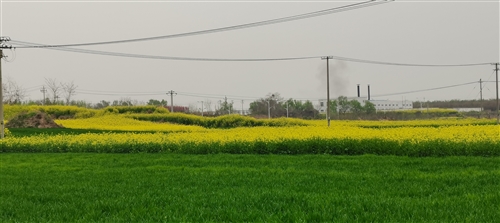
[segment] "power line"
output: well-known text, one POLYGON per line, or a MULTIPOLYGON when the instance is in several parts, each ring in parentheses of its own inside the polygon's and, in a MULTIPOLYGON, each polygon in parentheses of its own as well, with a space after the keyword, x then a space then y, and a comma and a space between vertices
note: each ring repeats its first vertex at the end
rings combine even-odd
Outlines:
MULTIPOLYGON (((313 59, 317 59, 325 56, 314 56, 294 57, 272 58, 205 58, 183 57, 162 56, 150 55, 137 54, 123 53, 104 51, 91 50, 74 48, 44 48, 46 49, 64 51, 82 53, 98 55, 111 56, 123 57, 132 58, 151 59, 168 60, 191 61, 223 62, 255 62, 278 61, 304 60, 313 59)), ((344 57, 336 56, 327 56, 330 58, 343 61, 370 64, 401 66, 433 67, 453 67, 474 66, 478 66, 491 65, 491 62, 477 63, 453 64, 414 64, 402 63, 388 62, 368 60, 344 57)), ((36 44, 38 43, 22 42, 18 41, 19 43, 24 44, 36 44)), ((43 45, 42 43, 37 45, 43 45)))
MULTIPOLYGON (((49 45, 32 45, 17 47, 18 48, 45 48, 68 47, 85 46, 98 45, 113 44, 133 42, 144 41, 148 41, 162 39, 176 38, 183 37, 206 34, 241 29, 273 24, 309 18, 351 10, 383 4, 394 1, 395 0, 386 0, 382 1, 374 0, 367 1, 328 9, 292 16, 269 20, 225 27, 205 30, 184 33, 160 36, 132 39, 112 41, 99 42, 85 43, 69 44, 49 45)), ((13 43, 17 43, 19 41, 12 40, 13 43)))
POLYGON ((378 95, 374 95, 374 97, 392 96, 397 95, 415 93, 427 91, 438 90, 448 88, 463 86, 467 85, 474 84, 478 83, 478 81, 473 81, 475 82, 471 82, 460 84, 446 86, 433 88, 419 90, 409 91, 396 93, 384 94, 378 95))
POLYGON ((116 91, 107 91, 93 90, 83 89, 79 89, 79 91, 94 92, 107 93, 124 94, 131 94, 129 93, 136 94, 148 94, 157 93, 162 94, 165 92, 163 91, 147 92, 132 92, 116 91))
MULTIPOLYGON (((496 84, 496 81, 489 81, 492 76, 495 72, 496 71, 492 71, 491 75, 489 77, 486 81, 481 81, 483 84, 480 83, 480 87, 481 89, 485 87, 486 87, 486 82, 495 82, 496 84)), ((475 98, 477 98, 477 96, 482 92, 478 92, 478 93, 475 98)), ((488 87, 487 89, 489 90, 488 87)))
POLYGON ((98 95, 115 96, 150 96, 159 95, 163 95, 163 93, 139 93, 141 94, 133 93, 98 93, 88 92, 76 91, 76 93, 86 95, 98 95))
POLYGON ((385 65, 400 66, 406 66, 427 67, 447 67, 468 66, 474 66, 491 65, 491 62, 475 63, 454 64, 420 64, 402 63, 388 62, 378 61, 359 59, 351 58, 335 56, 329 56, 333 59, 345 61, 373 64, 385 65))
POLYGON ((225 95, 208 94, 194 93, 182 92, 178 92, 179 96, 180 95, 191 97, 196 97, 215 98, 221 98, 226 97, 230 99, 259 99, 259 97, 247 96, 243 96, 225 95))
MULTIPOLYGON (((209 98, 220 99, 226 97, 229 99, 239 100, 244 99, 248 100, 249 99, 258 100, 264 97, 246 96, 225 95, 209 94, 202 93, 180 92, 171 92, 182 96, 204 98, 209 98)), ((84 90, 91 92, 86 92, 76 91, 80 94, 100 95, 123 96, 145 96, 160 95, 164 95, 164 92, 159 93, 159 91, 147 92, 130 92, 110 93, 107 91, 100 91, 94 90, 96 91, 84 90)), ((378 97, 399 95, 429 91, 457 87, 473 84, 479 83, 479 81, 473 81, 475 82, 470 82, 459 84, 445 86, 418 90, 402 92, 392 93, 386 94, 374 95, 374 97, 378 97)), ((317 101, 323 98, 292 98, 293 100, 302 101, 317 101)))

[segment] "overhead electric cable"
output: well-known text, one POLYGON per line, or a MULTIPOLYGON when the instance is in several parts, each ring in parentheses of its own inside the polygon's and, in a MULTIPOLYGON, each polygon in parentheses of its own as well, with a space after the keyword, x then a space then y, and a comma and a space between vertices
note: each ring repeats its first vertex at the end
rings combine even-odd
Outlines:
POLYGON ((477 63, 454 64, 417 64, 403 63, 387 62, 368 60, 351 58, 335 56, 329 56, 333 59, 345 61, 373 64, 385 65, 402 66, 407 66, 428 67, 445 67, 466 66, 474 66, 491 65, 491 62, 477 63))
POLYGON ((259 99, 259 97, 242 96, 226 95, 222 95, 204 94, 194 93, 178 92, 179 95, 191 97, 211 98, 218 98, 220 99, 225 97, 229 99, 259 99))
MULTIPOLYGON (((495 70, 493 70, 489 77, 486 81, 482 81, 483 83, 482 85, 480 82, 480 88, 482 88, 486 87, 486 83, 489 82, 495 82, 496 84, 496 81, 489 81, 492 76, 495 72, 495 70)), ((482 92, 478 92, 478 93, 475 98, 477 98, 480 94, 482 92)))
MULTIPOLYGON (((241 29, 254 27, 273 24, 303 19, 325 15, 362 8, 387 3, 395 0, 386 0, 382 1, 374 0, 367 1, 344 6, 327 9, 314 12, 274 19, 244 24, 225 27, 191 32, 176 34, 152 37, 122 40, 112 41, 99 42, 85 43, 67 44, 51 45, 35 45, 16 47, 17 48, 44 48, 67 47, 87 46, 96 45, 100 45, 113 44, 133 42, 154 40, 183 37, 206 34, 241 29)), ((18 41, 12 39, 11 43, 17 43, 18 41)))
POLYGON ((148 94, 155 93, 164 94, 164 91, 145 92, 132 92, 116 91, 106 91, 94 90, 82 89, 78 89, 78 91, 91 92, 107 93, 124 94, 131 94, 129 93, 138 94, 148 94))
POLYGON ((403 92, 386 94, 374 95, 371 97, 378 97, 389 96, 405 94, 422 92, 427 91, 443 89, 448 88, 463 86, 467 85, 474 84, 478 83, 478 81, 473 81, 475 82, 471 82, 460 84, 446 86, 433 88, 428 89, 418 90, 403 92))
POLYGON ((165 93, 150 93, 148 94, 144 93, 140 94, 130 93, 129 94, 123 93, 118 94, 116 93, 97 93, 87 92, 75 91, 76 93, 86 95, 100 95, 117 96, 149 96, 158 95, 162 95, 165 93))
MULTIPOLYGON (((124 96, 145 96, 160 95, 164 95, 164 91, 140 92, 115 92, 111 91, 89 90, 85 90, 76 92, 80 94, 99 95, 124 96)), ((228 99, 233 99, 237 100, 244 99, 246 100, 251 99, 258 100, 264 97, 246 96, 225 95, 219 94, 193 93, 191 92, 177 92, 178 94, 183 96, 203 98, 212 98, 221 99, 225 97, 228 99)), ((373 97, 391 96, 405 94, 422 92, 436 90, 449 88, 462 86, 479 83, 479 81, 473 81, 475 82, 470 82, 459 84, 452 85, 433 88, 425 89, 403 92, 375 95, 373 97)), ((321 98, 292 98, 293 100, 300 101, 313 101, 324 100, 321 98)), ((287 99, 283 100, 287 102, 287 99)))
MULTIPOLYGON (((319 56, 301 57, 277 58, 197 58, 183 57, 161 56, 149 55, 135 54, 123 53, 103 51, 89 50, 85 49, 69 48, 63 47, 65 48, 46 48, 46 49, 63 51, 83 53, 99 55, 113 56, 134 58, 151 59, 173 60, 194 61, 214 61, 243 62, 247 62, 270 61, 278 61, 295 60, 314 59, 319 58, 319 56)), ((37 43, 19 42, 25 44, 35 44, 37 43)))
MULTIPOLYGON (((92 50, 73 48, 65 48, 47 48, 45 49, 64 51, 99 55, 112 56, 133 58, 152 59, 170 60, 193 61, 203 61, 226 62, 252 62, 275 61, 305 60, 308 59, 317 59, 324 56, 289 57, 285 58, 204 58, 182 57, 148 55, 112 52, 92 50)), ((387 62, 368 60, 344 57, 336 56, 328 56, 333 59, 342 61, 381 65, 404 66, 434 67, 446 67, 469 66, 475 66, 492 65, 488 62, 482 63, 452 64, 413 64, 401 63, 387 62)), ((17 41, 21 44, 33 44, 44 45, 42 44, 17 41)))

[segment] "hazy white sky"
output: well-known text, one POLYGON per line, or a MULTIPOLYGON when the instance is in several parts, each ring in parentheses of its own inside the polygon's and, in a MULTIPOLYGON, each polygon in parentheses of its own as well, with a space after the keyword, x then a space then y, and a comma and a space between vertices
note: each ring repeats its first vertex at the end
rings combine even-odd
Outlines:
MULTIPOLYGON (((14 52, 3 50, 12 62, 2 61, 3 78, 9 77, 28 90, 28 98, 35 100, 42 99, 41 89, 45 78, 54 78, 61 82, 74 82, 78 87, 75 99, 92 102, 117 100, 126 96, 139 101, 170 99, 165 93, 171 90, 178 92, 173 104, 187 105, 206 100, 219 101, 226 95, 238 105, 245 99, 245 105, 272 92, 278 92, 285 98, 316 100, 326 98, 326 62, 318 57, 328 55, 395 63, 430 64, 498 63, 500 55, 499 1, 409 1, 399 0, 390 3, 311 18, 244 29, 178 38, 118 44, 78 47, 82 49, 149 55, 200 58, 280 58, 317 56, 317 59, 286 61, 242 62, 186 61, 130 58, 68 52, 46 49, 32 49, 18 48, 14 52)), ((360 1, 109 1, 41 1, 1 0, 1 36, 9 36, 12 40, 48 44, 63 44, 108 41, 167 35, 225 27, 291 16, 352 4, 360 1)), ((330 64, 331 98, 341 95, 356 96, 356 85, 361 84, 361 96, 367 96, 367 83, 371 86, 372 99, 417 100, 479 99, 479 83, 438 90, 376 97, 382 95, 462 84, 481 80, 486 81, 483 91, 483 98, 495 98, 494 65, 463 67, 419 67, 370 64, 331 60, 330 64)))

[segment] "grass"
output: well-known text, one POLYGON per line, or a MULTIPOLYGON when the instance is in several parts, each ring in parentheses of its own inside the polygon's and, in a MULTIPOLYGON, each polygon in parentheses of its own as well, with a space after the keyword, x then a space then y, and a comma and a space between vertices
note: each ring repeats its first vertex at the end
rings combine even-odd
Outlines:
POLYGON ((206 221, 311 222, 337 221, 342 222, 465 222, 494 222, 500 219, 500 157, 462 157, 418 158, 387 156, 339 156, 317 155, 286 156, 268 155, 228 155, 132 154, 40 154, 13 153, 0 155, 0 222, 198 222, 206 221))

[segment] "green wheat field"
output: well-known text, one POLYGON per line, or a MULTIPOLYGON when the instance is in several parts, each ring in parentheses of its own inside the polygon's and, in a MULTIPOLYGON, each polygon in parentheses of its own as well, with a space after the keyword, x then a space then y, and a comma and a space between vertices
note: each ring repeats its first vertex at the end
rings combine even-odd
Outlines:
POLYGON ((227 154, 205 155, 160 154, 98 154, 58 153, 54 154, 6 153, 0 155, 0 222, 497 222, 500 217, 500 157, 414 157, 365 155, 359 156, 302 155, 233 155, 227 154))

